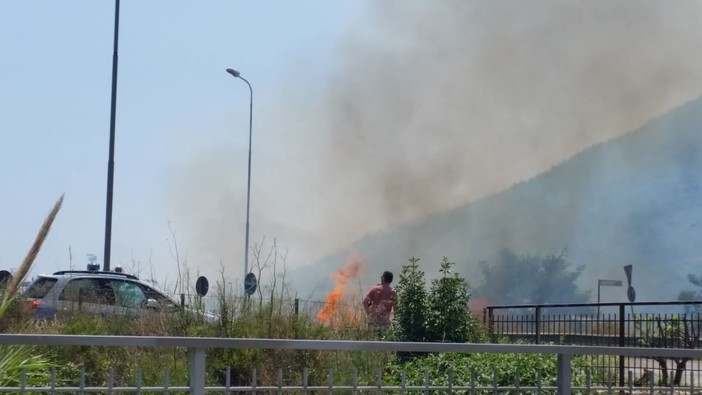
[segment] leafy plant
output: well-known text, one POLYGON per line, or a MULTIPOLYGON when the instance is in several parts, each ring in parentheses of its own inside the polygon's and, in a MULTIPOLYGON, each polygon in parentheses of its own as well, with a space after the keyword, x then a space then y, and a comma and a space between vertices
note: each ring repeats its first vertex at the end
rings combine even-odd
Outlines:
POLYGON ((31 386, 39 385, 48 383, 50 379, 50 374, 48 368, 51 364, 41 355, 37 355, 34 347, 15 345, 5 345, 0 348, 0 387, 18 387, 21 383, 21 379, 22 371, 25 370, 25 381, 26 385, 31 386))
POLYGON ((429 337, 428 328, 428 295, 425 286, 424 272, 419 269, 418 263, 419 259, 411 257, 408 265, 403 266, 397 288, 397 303, 395 307, 394 320, 394 334, 397 341, 416 342, 426 341, 429 337))
MULTIPOLYGON (((413 385, 417 386, 425 384, 425 371, 428 372, 429 385, 448 385, 449 375, 454 386, 470 386, 472 376, 476 387, 511 386, 554 386, 556 382, 557 372, 556 356, 539 354, 482 354, 440 353, 430 355, 424 358, 389 365, 384 376, 384 383, 399 385, 402 379, 402 372, 405 372, 406 385, 413 385)), ((574 386, 581 386, 585 384, 588 365, 584 358, 573 358, 572 363, 572 382, 574 386)), ((457 394, 473 392, 469 391, 453 391, 457 394)), ((524 391, 504 392, 499 393, 525 393, 524 391)), ((437 390, 432 394, 441 394, 446 392, 437 390)))
POLYGON ((444 257, 441 263, 440 269, 441 277, 433 280, 428 300, 428 338, 433 341, 454 342, 478 341, 470 336, 479 337, 479 331, 476 330, 477 320, 472 319, 472 314, 469 309, 469 302, 470 294, 467 281, 451 270, 455 264, 444 257))

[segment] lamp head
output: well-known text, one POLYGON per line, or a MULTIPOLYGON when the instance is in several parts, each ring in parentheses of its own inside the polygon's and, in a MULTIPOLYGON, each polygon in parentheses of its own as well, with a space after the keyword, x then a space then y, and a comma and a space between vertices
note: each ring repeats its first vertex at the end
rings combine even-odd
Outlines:
POLYGON ((240 76, 240 72, 231 68, 227 68, 226 71, 228 73, 237 78, 240 76))

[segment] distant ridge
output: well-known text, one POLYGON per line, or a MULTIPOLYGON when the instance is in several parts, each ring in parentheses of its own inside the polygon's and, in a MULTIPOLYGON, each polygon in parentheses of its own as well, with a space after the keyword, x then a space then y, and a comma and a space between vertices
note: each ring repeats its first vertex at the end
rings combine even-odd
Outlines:
MULTIPOLYGON (((565 249, 570 263, 586 267, 580 279, 581 288, 595 290, 597 279, 625 279, 622 267, 627 264, 634 264, 633 281, 639 301, 674 300, 680 290, 687 287, 687 273, 702 273, 702 99, 698 98, 678 107, 651 121, 639 129, 623 136, 591 147, 536 177, 519 183, 502 192, 414 223, 400 226, 365 237, 354 244, 356 251, 371 261, 368 278, 373 280, 385 268, 397 271, 412 256, 418 257, 427 275, 434 276, 443 255, 457 263, 457 268, 474 287, 480 284, 478 261, 493 261, 502 248, 509 248, 519 254, 544 254, 565 249)), ((291 277, 301 297, 324 294, 332 285, 327 276, 343 263, 348 253, 338 252, 293 272, 291 277)), ((625 301, 625 289, 607 294, 609 301, 625 301)))

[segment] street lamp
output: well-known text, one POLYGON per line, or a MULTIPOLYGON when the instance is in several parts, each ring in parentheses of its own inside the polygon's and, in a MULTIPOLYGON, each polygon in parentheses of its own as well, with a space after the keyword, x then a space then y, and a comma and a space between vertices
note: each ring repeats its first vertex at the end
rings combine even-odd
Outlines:
POLYGON ((108 156, 108 170, 107 179, 105 229, 105 235, 103 261, 103 271, 110 271, 111 245, 112 223, 113 199, 114 169, 115 133, 115 126, 117 91, 118 53, 119 23, 120 0, 115 0, 113 47, 111 96, 110 126, 108 156))
POLYGON ((230 74, 234 77, 243 80, 249 88, 250 92, 250 106, 249 129, 248 163, 247 184, 246 222, 245 233, 245 257, 244 255, 245 277, 249 272, 248 260, 249 252, 249 230, 250 196, 251 174, 252 138, 252 124, 253 102, 253 91, 250 83, 245 78, 240 75, 240 72, 231 68, 227 68, 226 72, 230 74))

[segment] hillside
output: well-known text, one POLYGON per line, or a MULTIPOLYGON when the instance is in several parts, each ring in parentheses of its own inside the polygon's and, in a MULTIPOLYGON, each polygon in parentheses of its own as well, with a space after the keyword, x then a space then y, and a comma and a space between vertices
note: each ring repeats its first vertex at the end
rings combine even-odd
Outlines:
MULTIPOLYGON (((702 175, 702 99, 697 99, 672 110, 635 131, 624 136, 592 147, 533 179, 519 183, 500 193, 412 224, 408 224, 368 236, 354 243, 355 251, 369 259, 368 273, 362 284, 368 285, 386 268, 396 271, 412 256, 420 258, 426 272, 433 275, 442 256, 449 256, 473 286, 480 284, 478 261, 493 261, 501 248, 509 248, 520 254, 544 254, 565 249, 571 264, 586 266, 579 282, 582 288, 592 290, 595 298, 597 278, 626 280, 622 267, 627 264, 634 264, 633 279, 638 301, 673 300, 679 291, 687 286, 687 272, 701 273, 702 245, 702 175)), ((340 252, 293 272, 293 280, 302 297, 325 293, 332 285, 327 275, 340 266, 348 256, 348 252, 340 252)), ((603 301, 625 300, 625 289, 603 291, 603 301)))

